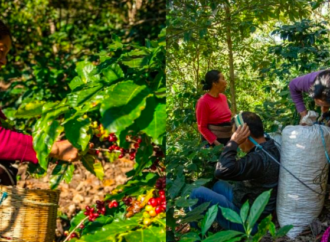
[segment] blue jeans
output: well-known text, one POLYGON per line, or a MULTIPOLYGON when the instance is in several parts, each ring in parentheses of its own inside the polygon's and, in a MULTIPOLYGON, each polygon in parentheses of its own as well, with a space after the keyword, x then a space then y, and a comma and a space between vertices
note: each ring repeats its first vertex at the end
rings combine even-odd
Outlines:
MULTIPOLYGON (((232 186, 228 182, 222 181, 218 181, 213 186, 212 190, 208 188, 204 187, 200 187, 193 190, 190 199, 198 199, 197 204, 193 206, 193 208, 206 202, 210 202, 210 206, 217 204, 222 207, 231 209, 235 211, 240 215, 240 208, 234 205, 233 200, 233 190, 232 186)), ((217 215, 216 220, 221 227, 227 230, 234 230, 238 231, 245 232, 243 227, 241 224, 233 223, 229 221, 224 218, 220 209, 220 207, 217 215)), ((257 223, 253 228, 252 235, 257 231, 257 223)))

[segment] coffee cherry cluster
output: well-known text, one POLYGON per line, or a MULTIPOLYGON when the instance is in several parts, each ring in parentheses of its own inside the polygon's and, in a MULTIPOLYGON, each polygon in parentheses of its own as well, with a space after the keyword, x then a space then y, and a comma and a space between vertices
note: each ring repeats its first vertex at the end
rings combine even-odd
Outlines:
POLYGON ((116 200, 114 200, 112 201, 108 204, 109 209, 110 208, 118 207, 119 204, 118 203, 116 200))
POLYGON ((152 218, 161 213, 164 213, 166 210, 166 202, 165 191, 163 190, 159 190, 157 195, 157 193, 156 192, 156 197, 150 198, 148 202, 148 204, 145 208, 145 212, 143 214, 144 219, 143 222, 144 225, 148 225, 151 224, 152 220, 151 218, 152 218))
POLYGON ((132 205, 131 204, 133 200, 133 198, 129 196, 125 196, 122 200, 126 206, 132 205))
POLYGON ((109 134, 107 130, 105 130, 102 124, 98 124, 97 121, 93 121, 91 125, 93 132, 94 136, 92 140, 92 143, 99 143, 98 148, 95 149, 95 154, 98 156, 102 149, 102 151, 116 152, 120 152, 119 157, 117 158, 122 158, 129 154, 129 160, 134 160, 136 156, 137 149, 138 149, 142 140, 141 138, 128 136, 126 137, 126 141, 131 142, 130 149, 125 149, 119 146, 118 146, 117 142, 118 140, 117 136, 113 133, 109 134))
POLYGON ((70 235, 70 239, 77 238, 78 238, 78 234, 74 232, 75 233, 73 233, 70 235))
MULTIPOLYGON (((71 240, 74 238, 79 238, 78 234, 75 232, 73 232, 70 236, 68 240, 70 241, 71 240)), ((68 230, 67 232, 66 230, 64 233, 64 237, 65 235, 67 237, 69 234, 68 230)))
POLYGON ((139 201, 135 198, 131 198, 131 201, 126 210, 127 211, 126 216, 127 218, 131 217, 135 214, 140 212, 143 207, 143 206, 140 201, 139 201))
POLYGON ((160 190, 164 190, 166 187, 166 177, 160 177, 156 182, 156 186, 155 184, 156 189, 160 190))
POLYGON ((106 210, 106 204, 109 208, 113 208, 118 207, 119 204, 118 203, 116 200, 112 200, 111 202, 107 201, 101 201, 97 200, 96 203, 96 208, 97 210, 93 207, 86 206, 86 210, 84 213, 85 215, 89 217, 88 220, 93 222, 97 218, 102 214, 103 215, 105 214, 106 210))
POLYGON ((97 213, 100 214, 104 215, 106 210, 105 207, 105 203, 106 202, 97 200, 96 203, 97 213))
POLYGON ((86 212, 85 210, 84 215, 88 216, 89 217, 89 221, 93 221, 91 222, 96 221, 94 220, 100 216, 100 214, 92 207, 86 206, 86 212))
POLYGON ((156 157, 155 161, 153 163, 149 168, 153 171, 156 171, 158 167, 160 171, 165 171, 165 169, 164 165, 162 161, 165 156, 163 152, 159 147, 154 144, 152 144, 153 146, 153 156, 156 157))
POLYGON ((157 170, 157 168, 159 164, 159 159, 156 159, 154 163, 153 161, 153 163, 150 167, 151 170, 153 171, 157 170))

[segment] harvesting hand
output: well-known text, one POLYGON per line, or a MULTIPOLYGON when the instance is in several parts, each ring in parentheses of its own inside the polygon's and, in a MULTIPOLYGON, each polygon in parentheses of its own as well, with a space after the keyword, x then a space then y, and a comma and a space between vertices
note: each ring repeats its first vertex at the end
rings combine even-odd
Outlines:
POLYGON ((77 161, 79 158, 79 150, 72 145, 68 140, 61 140, 63 141, 59 141, 55 142, 52 148, 50 155, 51 156, 57 159, 70 162, 77 161))
POLYGON ((216 146, 222 144, 216 140, 212 143, 216 146))
POLYGON ((237 130, 235 131, 231 137, 231 141, 233 141, 237 143, 239 145, 243 143, 250 135, 250 131, 249 128, 245 122, 243 126, 239 126, 237 130))
POLYGON ((306 125, 310 126, 314 124, 314 122, 316 122, 318 115, 319 114, 314 111, 309 111, 308 110, 307 115, 303 116, 300 121, 300 125, 304 126, 306 125))

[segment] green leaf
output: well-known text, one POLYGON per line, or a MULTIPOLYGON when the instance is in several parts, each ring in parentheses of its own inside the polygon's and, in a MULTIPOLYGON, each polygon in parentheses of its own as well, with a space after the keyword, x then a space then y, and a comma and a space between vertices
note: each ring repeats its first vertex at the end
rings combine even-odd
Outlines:
POLYGON ((202 186, 211 181, 211 179, 207 178, 201 178, 199 179, 194 181, 193 184, 193 185, 198 186, 196 187, 202 186))
POLYGON ((101 162, 95 162, 93 165, 93 169, 96 176, 98 178, 101 180, 103 180, 104 174, 104 170, 101 162))
POLYGON ((4 108, 6 109, 2 109, 2 111, 5 115, 9 121, 14 121, 16 117, 15 115, 17 110, 14 108, 4 108))
POLYGON ((88 155, 84 155, 81 159, 81 161, 85 168, 90 172, 95 175, 96 175, 94 171, 94 162, 96 158, 93 155, 87 154, 88 155))
POLYGON ((112 44, 109 45, 108 48, 110 51, 115 51, 119 49, 122 49, 123 48, 123 44, 121 42, 120 38, 116 35, 112 35, 112 44))
POLYGON ((72 164, 70 165, 69 165, 67 170, 65 174, 64 173, 64 178, 66 183, 70 183, 71 179, 72 181, 73 174, 75 169, 73 168, 75 168, 73 164, 72 164))
POLYGON ((199 241, 201 240, 199 236, 196 232, 190 232, 181 236, 179 242, 194 242, 199 241))
POLYGON ((150 163, 152 162, 150 158, 153 152, 153 150, 152 145, 147 145, 149 144, 142 143, 136 153, 136 159, 135 157, 136 163, 134 167, 134 172, 133 176, 137 176, 141 173, 144 168, 151 165, 150 163))
POLYGON ((198 221, 204 217, 203 215, 205 211, 206 211, 210 204, 211 203, 207 202, 196 207, 191 211, 187 213, 185 217, 181 219, 181 223, 186 223, 196 221, 198 221))
POLYGON ((236 231, 229 230, 227 231, 222 231, 215 234, 211 236, 202 241, 205 242, 225 242, 229 240, 234 238, 235 237, 240 236, 240 239, 243 235, 243 233, 236 231))
POLYGON ((102 229, 102 227, 106 225, 111 223, 113 221, 113 217, 111 216, 100 216, 92 223, 84 222, 89 224, 85 225, 85 227, 83 231, 83 234, 92 234, 96 232, 101 229, 102 229))
POLYGON ((271 213, 270 215, 263 219, 258 225, 258 231, 253 237, 253 242, 257 242, 261 240, 267 233, 267 232, 269 229, 272 218, 272 217, 271 213))
POLYGON ((113 199, 117 200, 121 200, 125 195, 126 194, 130 194, 130 196, 137 196, 142 194, 149 190, 153 189, 155 183, 158 178, 159 177, 155 174, 151 173, 143 173, 143 175, 139 177, 139 180, 133 180, 133 179, 127 182, 126 184, 117 186, 117 188, 116 189, 122 191, 119 193, 114 195, 110 194, 106 195, 105 201, 106 200, 113 199))
POLYGON ((119 133, 134 123, 134 122, 140 115, 142 111, 146 106, 146 99, 149 95, 149 91, 146 86, 141 86, 136 84, 132 81, 124 81, 126 82, 121 82, 115 85, 113 89, 109 90, 108 95, 110 97, 103 101, 101 107, 102 122, 103 126, 111 132, 119 133))
POLYGON ((142 50, 136 49, 130 52, 123 54, 120 59, 121 63, 131 68, 136 68, 143 69, 148 67, 151 59, 151 57, 147 51, 146 50, 142 50))
POLYGON ((72 231, 82 220, 86 218, 86 215, 84 215, 84 211, 80 211, 76 216, 71 219, 70 224, 70 231, 72 231))
POLYGON ((15 114, 15 117, 18 118, 22 118, 27 119, 39 116, 42 114, 42 107, 44 106, 45 102, 43 101, 32 101, 34 102, 26 103, 22 104, 19 108, 15 114))
POLYGON ((158 242, 165 242, 166 240, 166 238, 165 227, 160 227, 150 226, 145 229, 137 229, 139 230, 129 232, 128 235, 126 235, 124 236, 127 242, 135 242, 139 241, 144 242, 151 242, 149 241, 158 242))
POLYGON ((210 207, 205 215, 203 221, 202 219, 201 228, 202 236, 204 236, 209 229, 213 223, 218 213, 218 205, 214 205, 210 207))
POLYGON ((154 92, 155 96, 158 98, 165 98, 166 96, 166 87, 163 87, 159 89, 154 92))
POLYGON ((245 223, 249 210, 249 201, 247 200, 243 205, 240 211, 240 216, 242 220, 243 223, 245 223))
POLYGON ((269 191, 263 192, 262 194, 258 196, 256 200, 254 202, 250 210, 250 213, 248 217, 247 224, 247 229, 248 231, 252 229, 264 210, 266 206, 267 205, 271 194, 271 190, 269 191))
POLYGON ((166 123, 166 104, 164 103, 157 103, 154 97, 150 98, 148 98, 147 102, 147 106, 143 112, 142 112, 140 117, 136 122, 142 132, 144 132, 153 139, 153 142, 157 144, 162 144, 162 138, 165 133, 166 123))
POLYGON ((233 238, 226 241, 227 242, 233 242, 242 241, 242 238, 245 236, 241 236, 239 237, 233 238))
POLYGON ((182 207, 190 207, 194 205, 198 202, 198 199, 187 199, 183 197, 181 197, 175 201, 175 204, 176 206, 181 208, 182 207))
POLYGON ((52 173, 52 175, 50 179, 50 187, 51 189, 55 189, 64 178, 68 168, 68 163, 59 161, 55 168, 54 169, 52 173))
POLYGON ((56 120, 49 121, 48 119, 40 119, 36 124, 34 127, 33 134, 33 145, 34 149, 37 153, 37 157, 40 165, 44 170, 47 170, 48 162, 48 157, 51 151, 53 145, 57 138, 63 130, 64 128, 60 125, 58 121, 56 120))
POLYGON ((119 217, 114 219, 112 223, 104 225, 101 229, 92 234, 83 235, 80 240, 87 241, 96 241, 101 242, 118 241, 118 236, 124 233, 126 233, 131 231, 138 227, 141 219, 142 213, 139 213, 128 219, 123 219, 119 217))
POLYGON ((113 64, 103 69, 102 71, 103 75, 104 73, 105 79, 108 83, 111 83, 121 78, 124 78, 124 73, 121 68, 118 64, 113 64))
POLYGON ((98 74, 97 76, 97 70, 95 66, 91 63, 87 61, 81 61, 83 62, 78 62, 76 65, 76 71, 81 78, 81 79, 83 82, 84 83, 98 81, 100 78, 98 74))
POLYGON ((286 226, 282 227, 277 231, 276 236, 277 237, 282 237, 286 235, 293 227, 293 225, 284 225, 286 226))
POLYGON ((273 238, 276 237, 276 228, 274 223, 272 222, 271 222, 269 227, 269 231, 271 235, 273 238))
POLYGON ((183 170, 179 171, 177 176, 172 185, 169 189, 168 192, 169 196, 173 199, 178 196, 178 195, 180 191, 183 187, 185 183, 185 178, 182 171, 183 170))
POLYGON ((234 210, 227 208, 220 207, 221 211, 222 211, 222 215, 228 220, 231 222, 239 224, 242 224, 242 221, 240 217, 234 210))
POLYGON ((76 78, 75 76, 69 84, 70 89, 73 90, 74 90, 78 87, 83 85, 84 83, 82 79, 78 76, 76 76, 76 78))
POLYGON ((104 87, 102 83, 93 83, 93 85, 92 86, 88 85, 84 85, 76 89, 75 91, 68 94, 68 101, 72 107, 76 107, 84 104, 88 104, 90 105, 93 101, 98 99, 99 97, 97 96, 100 96, 100 98, 104 98, 104 94, 102 96, 100 92, 104 87))
MULTIPOLYGON (((89 118, 85 119, 81 117, 77 117, 73 119, 72 119, 64 124, 65 133, 67 138, 73 146, 74 146, 80 150, 84 151, 87 148, 92 135, 90 128, 90 122, 89 118)), ((69 117, 71 116, 70 114, 69 117)))

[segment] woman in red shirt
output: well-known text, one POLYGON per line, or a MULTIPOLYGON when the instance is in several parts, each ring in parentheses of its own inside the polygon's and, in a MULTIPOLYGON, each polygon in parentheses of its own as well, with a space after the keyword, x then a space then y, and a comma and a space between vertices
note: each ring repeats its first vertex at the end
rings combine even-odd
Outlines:
MULTIPOLYGON (((32 136, 26 135, 3 128, 0 121, 0 185, 14 185, 16 182, 16 176, 17 170, 10 165, 16 160, 27 161, 37 164, 38 162, 33 146, 32 136)), ((54 143, 51 151, 50 156, 60 160, 72 162, 78 160, 78 150, 67 140, 63 140, 54 143)), ((7 26, 0 20, 0 70, 7 62, 7 55, 12 45, 11 33, 7 26)), ((0 108, 0 119, 7 119, 0 108)))
POLYGON ((207 90, 209 91, 205 94, 198 100, 196 108, 196 115, 197 119, 198 129, 202 136, 204 140, 208 141, 210 145, 215 145, 226 144, 229 140, 231 136, 231 112, 228 105, 226 96, 223 94, 226 88, 227 83, 223 75, 220 71, 216 70, 211 70, 205 75, 205 79, 206 80, 202 81, 203 86, 203 90, 207 90))

